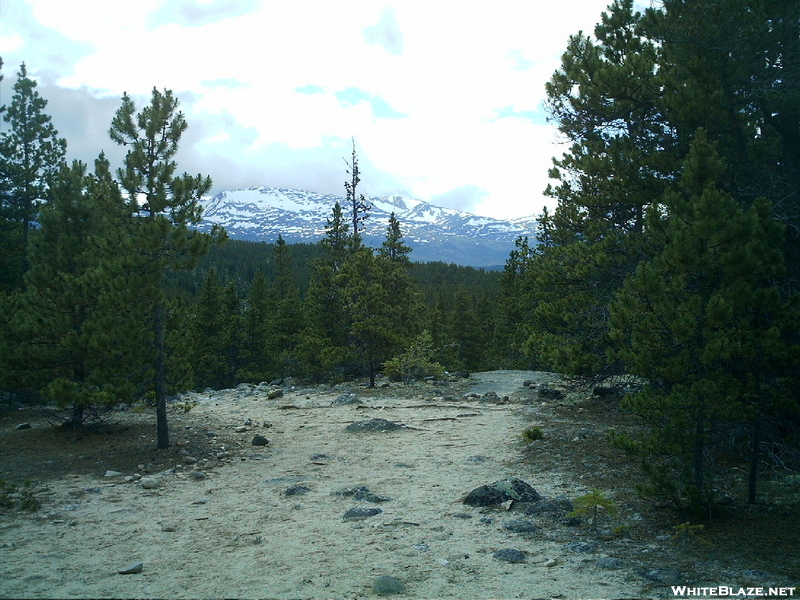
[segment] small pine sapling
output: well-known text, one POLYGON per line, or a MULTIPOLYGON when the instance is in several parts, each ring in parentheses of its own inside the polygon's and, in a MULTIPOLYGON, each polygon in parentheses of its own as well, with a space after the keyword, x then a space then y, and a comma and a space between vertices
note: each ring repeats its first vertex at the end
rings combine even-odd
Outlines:
POLYGON ((595 534, 599 533, 598 526, 598 519, 602 510, 607 516, 611 516, 619 512, 613 500, 607 497, 605 493, 598 489, 594 489, 589 493, 577 498, 573 501, 575 508, 568 516, 585 518, 592 524, 592 529, 595 534))

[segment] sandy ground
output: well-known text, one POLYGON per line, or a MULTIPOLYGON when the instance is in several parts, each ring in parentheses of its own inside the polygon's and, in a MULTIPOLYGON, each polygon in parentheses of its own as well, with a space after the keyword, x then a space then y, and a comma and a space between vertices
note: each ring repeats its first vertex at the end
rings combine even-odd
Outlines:
MULTIPOLYGON (((597 554, 585 555, 566 548, 574 529, 547 521, 535 534, 516 534, 503 529, 502 522, 520 517, 501 508, 472 508, 460 502, 466 493, 477 486, 510 477, 522 478, 546 498, 587 492, 567 474, 555 471, 539 472, 520 459, 519 433, 529 424, 522 403, 492 404, 463 400, 459 391, 396 387, 374 395, 357 391, 364 404, 330 406, 343 390, 298 389, 272 401, 232 390, 186 397, 198 403, 188 414, 171 413, 173 440, 180 441, 182 429, 197 427, 226 432, 228 442, 219 444, 219 456, 154 474, 160 487, 148 491, 139 482, 124 482, 133 472, 114 477, 71 475, 49 482, 46 504, 35 514, 20 513, 0 519, 0 596, 6 598, 374 598, 372 583, 378 575, 393 575, 407 586, 400 598, 635 598, 653 594, 628 570, 598 569, 597 554), (373 418, 389 419, 408 426, 393 432, 355 433, 344 431, 347 424, 373 418), (382 503, 357 502, 341 491, 365 485, 374 493, 392 498, 382 503), (358 521, 344 520, 344 512, 357 505, 380 507, 381 514, 358 521), (505 563, 492 556, 501 548, 516 548, 526 553, 525 563, 505 563), (117 571, 138 560, 143 563, 142 573, 123 575, 117 571), (256 432, 271 440, 265 448, 250 444, 256 432), (287 495, 285 491, 298 484, 310 489, 303 495, 287 495), (248 421, 248 431, 234 433, 248 421)), ((523 380, 549 377, 541 373, 508 371, 481 374, 472 389, 510 395, 520 394, 523 380)))

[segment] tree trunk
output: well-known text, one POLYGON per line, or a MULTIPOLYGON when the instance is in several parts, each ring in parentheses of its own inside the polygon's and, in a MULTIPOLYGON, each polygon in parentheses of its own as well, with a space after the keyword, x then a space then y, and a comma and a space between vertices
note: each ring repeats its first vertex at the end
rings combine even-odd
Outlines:
POLYGON ((154 327, 156 352, 155 369, 155 386, 157 425, 157 449, 165 449, 169 447, 169 436, 166 406, 166 376, 165 343, 164 309, 162 302, 158 301, 154 309, 154 327))

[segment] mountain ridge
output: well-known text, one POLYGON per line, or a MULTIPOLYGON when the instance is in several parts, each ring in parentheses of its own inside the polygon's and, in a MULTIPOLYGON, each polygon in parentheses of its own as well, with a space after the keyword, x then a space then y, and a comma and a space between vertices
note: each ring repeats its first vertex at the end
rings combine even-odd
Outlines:
MULTIPOLYGON (((504 264, 518 237, 526 236, 535 241, 536 221, 534 217, 505 220, 480 216, 450 208, 436 206, 425 201, 398 195, 368 197, 370 208, 363 235, 366 244, 377 246, 384 240, 390 214, 394 212, 406 242, 412 249, 412 260, 423 262, 441 261, 477 267, 497 266, 504 264)), ((203 220, 197 228, 208 231, 213 224, 223 225, 231 238, 253 241, 274 242, 280 234, 287 243, 313 243, 323 238, 334 204, 338 201, 347 215, 348 207, 344 197, 296 189, 258 186, 224 191, 201 200, 204 209, 203 220)))

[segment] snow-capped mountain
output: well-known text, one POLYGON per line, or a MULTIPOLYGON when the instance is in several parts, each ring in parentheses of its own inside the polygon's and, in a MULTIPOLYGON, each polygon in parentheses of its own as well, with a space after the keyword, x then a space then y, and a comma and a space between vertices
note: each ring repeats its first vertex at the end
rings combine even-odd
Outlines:
MULTIPOLYGON (((413 250, 410 258, 420 262, 439 261, 479 267, 503 265, 520 235, 535 239, 536 222, 533 217, 505 221, 435 206, 423 201, 399 196, 368 197, 371 206, 363 235, 365 243, 377 248, 384 239, 390 215, 394 211, 406 242, 413 250)), ((226 191, 204 200, 204 219, 199 228, 208 229, 213 224, 223 225, 231 238, 254 241, 274 242, 279 234, 289 243, 318 241, 324 237, 327 221, 337 200, 341 205, 346 217, 350 213, 343 197, 294 189, 256 187, 226 191)))

